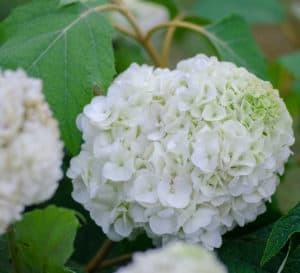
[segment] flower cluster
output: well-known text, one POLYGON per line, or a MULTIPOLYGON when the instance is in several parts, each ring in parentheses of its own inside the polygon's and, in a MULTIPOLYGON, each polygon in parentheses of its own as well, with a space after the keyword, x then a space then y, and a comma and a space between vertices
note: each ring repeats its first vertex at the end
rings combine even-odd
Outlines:
POLYGON ((245 69, 228 62, 220 62, 214 57, 209 58, 204 55, 197 56, 180 62, 175 70, 157 69, 146 65, 140 66, 133 64, 123 73, 116 78, 110 87, 106 96, 95 97, 79 116, 77 122, 78 128, 82 131, 84 141, 80 154, 72 160, 68 175, 73 181, 73 198, 84 205, 95 221, 112 240, 119 240, 125 237, 133 237, 140 230, 144 230, 157 243, 164 243, 176 239, 192 242, 200 242, 208 249, 219 247, 222 241, 220 236, 237 225, 243 226, 265 211, 265 204, 274 192, 279 181, 278 174, 282 174, 285 163, 291 153, 290 146, 294 141, 291 118, 277 90, 273 89, 270 83, 259 79, 245 69))
POLYGON ((224 266, 220 263, 214 255, 203 248, 199 246, 180 243, 173 243, 164 248, 160 249, 149 250, 145 253, 138 253, 134 255, 132 264, 129 265, 118 270, 116 273, 151 273, 155 272, 166 273, 183 273, 187 272, 192 273, 226 273, 227 271, 224 266))
POLYGON ((21 213, 26 205, 30 205, 38 203, 51 197, 57 187, 57 181, 61 178, 62 174, 60 167, 62 158, 62 144, 59 139, 59 132, 57 124, 52 115, 41 91, 42 87, 41 81, 36 79, 30 78, 21 70, 15 72, 7 70, 0 73, 0 181, 0 234, 4 232, 8 225, 21 218, 21 213))
MULTIPOLYGON (((120 3, 126 6, 128 9, 134 16, 138 22, 140 27, 143 32, 146 32, 156 25, 168 21, 169 17, 168 10, 162 5, 145 1, 139 0, 120 0, 120 3)), ((120 25, 121 26, 125 26, 131 29, 131 26, 127 20, 124 16, 117 12, 112 12, 110 16, 111 21, 120 25)))

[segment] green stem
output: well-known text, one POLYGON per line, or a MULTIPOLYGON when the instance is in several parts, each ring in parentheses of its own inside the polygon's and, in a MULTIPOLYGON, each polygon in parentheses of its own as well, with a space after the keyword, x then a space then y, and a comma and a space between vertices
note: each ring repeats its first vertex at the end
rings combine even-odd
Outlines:
POLYGON ((283 270, 285 266, 289 256, 291 248, 292 243, 290 240, 287 253, 278 270, 277 273, 281 273, 283 270))
POLYGON ((10 257, 12 262, 13 270, 14 273, 23 273, 22 265, 20 260, 19 258, 18 251, 16 243, 14 230, 13 226, 10 226, 7 231, 8 247, 9 247, 10 257))

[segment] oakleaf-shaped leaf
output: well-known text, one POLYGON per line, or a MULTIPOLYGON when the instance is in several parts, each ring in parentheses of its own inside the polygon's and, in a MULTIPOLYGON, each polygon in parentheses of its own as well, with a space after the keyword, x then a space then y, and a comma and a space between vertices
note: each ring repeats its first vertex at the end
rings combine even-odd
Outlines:
POLYGON ((112 44, 112 29, 103 14, 95 10, 95 7, 105 3, 107 1, 99 0, 73 3, 64 7, 59 6, 59 0, 43 0, 30 3, 15 10, 7 20, 1 25, 5 39, 3 44, 0 48, 0 68, 12 68, 23 67, 30 75, 41 78, 44 82, 44 92, 55 116, 59 121, 63 139, 68 150, 73 154, 78 151, 81 141, 81 137, 75 125, 76 116, 82 111, 83 106, 89 102, 93 95, 93 87, 97 87, 104 91, 109 85, 115 72, 112 44))

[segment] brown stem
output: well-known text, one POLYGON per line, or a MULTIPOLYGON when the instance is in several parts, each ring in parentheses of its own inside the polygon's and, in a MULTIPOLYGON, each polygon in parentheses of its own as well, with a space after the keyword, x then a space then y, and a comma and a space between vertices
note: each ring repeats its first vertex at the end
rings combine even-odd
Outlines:
POLYGON ((293 45, 293 46, 298 47, 300 46, 300 39, 298 34, 293 28, 291 24, 292 23, 284 23, 280 25, 280 27, 283 32, 287 37, 293 45))
MULTIPOLYGON (((162 58, 161 63, 163 67, 167 67, 168 65, 168 60, 170 49, 171 44, 174 34, 176 30, 176 26, 172 26, 174 27, 169 27, 164 39, 162 51, 162 58)), ((184 16, 179 14, 179 15, 176 16, 172 22, 178 21, 184 18, 184 16)))
POLYGON ((115 24, 113 25, 115 29, 122 33, 123 33, 128 36, 138 41, 140 40, 138 39, 136 34, 132 31, 128 29, 117 24, 115 24))
POLYGON ((104 260, 98 267, 98 269, 102 269, 108 267, 109 267, 123 263, 129 261, 132 257, 132 255, 130 254, 126 254, 115 258, 104 260))
POLYGON ((147 34, 145 40, 150 40, 151 36, 157 31, 164 28, 177 27, 189 29, 194 31, 205 35, 209 37, 211 36, 204 28, 195 24, 188 22, 181 21, 177 20, 179 21, 171 21, 159 24, 150 29, 147 34))
POLYGON ((16 243, 15 234, 13 226, 9 226, 7 230, 7 237, 9 250, 10 256, 12 262, 13 272, 16 273, 22 273, 23 271, 22 264, 19 255, 16 243))
POLYGON ((115 4, 107 4, 105 5, 97 6, 93 8, 90 10, 86 11, 87 14, 94 11, 100 11, 98 12, 110 10, 121 12, 120 13, 126 17, 136 33, 138 37, 144 36, 143 35, 143 33, 139 26, 137 21, 130 11, 126 8, 126 6, 115 4))
POLYGON ((120 12, 121 14, 125 16, 131 25, 134 30, 135 34, 135 35, 128 30, 122 27, 120 27, 117 29, 127 34, 141 43, 147 51, 154 62, 157 66, 161 66, 160 59, 158 54, 148 38, 146 40, 146 36, 140 28, 138 23, 136 19, 130 11, 124 6, 120 4, 108 4, 104 5, 98 6, 87 11, 80 16, 84 17, 91 12, 96 11, 103 11, 112 10, 120 12))
POLYGON ((141 43, 148 52, 154 63, 158 66, 162 66, 162 64, 160 60, 160 58, 154 47, 152 45, 150 41, 150 40, 145 41, 145 37, 144 35, 140 37, 133 32, 128 29, 117 24, 114 24, 115 29, 116 29, 121 32, 134 39, 138 42, 141 43))
POLYGON ((156 65, 159 66, 161 65, 159 56, 156 51, 151 42, 148 38, 147 40, 142 30, 141 30, 137 21, 131 12, 124 6, 120 4, 105 4, 107 5, 102 5, 94 7, 84 12, 66 28, 65 27, 64 32, 68 31, 71 27, 75 25, 78 21, 87 16, 91 13, 93 12, 112 11, 117 11, 119 12, 126 17, 129 22, 133 28, 135 33, 135 35, 128 31, 123 28, 119 29, 120 30, 121 30, 126 34, 134 38, 142 44, 156 65))
POLYGON ((88 263, 85 267, 85 271, 90 273, 95 271, 96 270, 103 260, 105 256, 106 256, 112 245, 112 241, 111 241, 107 239, 107 240, 104 241, 101 247, 96 254, 88 263))
POLYGON ((161 60, 160 62, 160 57, 155 49, 151 43, 150 40, 145 39, 145 37, 143 37, 140 41, 148 52, 150 56, 154 62, 156 66, 162 67, 161 60))

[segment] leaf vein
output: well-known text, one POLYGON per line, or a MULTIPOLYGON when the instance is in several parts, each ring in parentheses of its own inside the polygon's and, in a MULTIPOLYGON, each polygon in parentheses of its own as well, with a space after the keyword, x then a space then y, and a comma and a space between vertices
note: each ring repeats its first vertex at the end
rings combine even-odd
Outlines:
POLYGON ((69 23, 66 27, 59 31, 58 31, 59 33, 58 34, 54 39, 41 53, 32 63, 29 67, 28 69, 30 69, 38 63, 56 43, 59 40, 74 26, 82 19, 88 15, 92 12, 95 11, 93 8, 89 8, 91 9, 86 10, 79 15, 79 16, 69 23))

